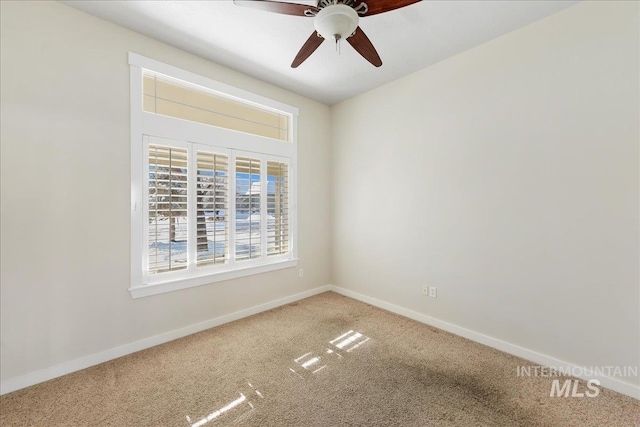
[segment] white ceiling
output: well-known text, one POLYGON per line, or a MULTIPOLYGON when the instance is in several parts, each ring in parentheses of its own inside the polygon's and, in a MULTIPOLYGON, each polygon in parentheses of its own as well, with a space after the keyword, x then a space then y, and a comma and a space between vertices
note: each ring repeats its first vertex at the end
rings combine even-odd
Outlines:
MULTIPOLYGON (((360 26, 375 46, 383 62, 382 67, 376 68, 367 62, 346 43, 342 43, 340 56, 332 42, 326 41, 297 69, 290 68, 290 64, 300 48, 314 30, 313 18, 282 15, 236 6, 229 0, 211 1, 63 1, 68 5, 233 69, 324 103, 331 105, 438 62, 575 4, 576 1, 425 1, 390 12, 360 19, 360 26)), ((298 3, 315 4, 315 0, 303 0, 298 3)))

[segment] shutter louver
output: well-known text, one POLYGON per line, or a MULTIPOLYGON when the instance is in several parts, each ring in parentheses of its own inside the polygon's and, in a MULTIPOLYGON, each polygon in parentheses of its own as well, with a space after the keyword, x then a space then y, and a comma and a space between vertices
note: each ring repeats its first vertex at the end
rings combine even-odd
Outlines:
POLYGON ((268 161, 267 166, 267 256, 284 254, 289 252, 289 188, 288 165, 287 163, 268 161))
POLYGON ((170 271, 187 269, 187 150, 183 148, 150 144, 148 151, 148 189, 149 193, 148 254, 149 274, 155 274, 170 271))
POLYGON ((228 259, 228 230, 229 220, 228 197, 229 191, 228 156, 204 151, 197 151, 196 161, 197 165, 197 212, 196 216, 197 226, 197 267, 215 264, 225 264, 228 259))
POLYGON ((235 260, 241 260, 261 258, 261 204, 260 161, 256 159, 241 157, 237 157, 235 166, 236 186, 236 207, 235 248, 235 260))

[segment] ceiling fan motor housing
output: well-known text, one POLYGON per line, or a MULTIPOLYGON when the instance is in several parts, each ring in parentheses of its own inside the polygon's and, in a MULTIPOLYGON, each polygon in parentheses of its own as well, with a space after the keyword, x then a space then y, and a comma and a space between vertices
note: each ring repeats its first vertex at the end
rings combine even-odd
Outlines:
POLYGON ((333 39, 337 41, 348 37, 352 35, 358 26, 359 18, 358 14, 352 7, 342 4, 335 4, 322 8, 317 14, 314 21, 314 25, 317 32, 325 39, 333 39))

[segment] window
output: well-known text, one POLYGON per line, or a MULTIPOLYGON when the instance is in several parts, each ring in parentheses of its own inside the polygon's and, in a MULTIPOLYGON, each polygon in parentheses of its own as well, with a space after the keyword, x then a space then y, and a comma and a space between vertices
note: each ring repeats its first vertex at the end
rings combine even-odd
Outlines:
POLYGON ((289 141, 288 126, 288 115, 229 99, 213 93, 203 91, 188 84, 156 73, 143 72, 143 107, 144 111, 240 131, 285 141, 289 141))
POLYGON ((131 294, 135 298, 288 267, 296 266, 295 139, 296 109, 135 54, 130 54, 131 75, 132 215, 131 294))

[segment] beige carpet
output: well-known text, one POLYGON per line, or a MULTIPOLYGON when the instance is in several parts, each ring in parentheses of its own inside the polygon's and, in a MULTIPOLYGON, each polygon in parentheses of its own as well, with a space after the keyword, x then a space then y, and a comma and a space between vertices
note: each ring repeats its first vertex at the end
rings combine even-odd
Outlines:
POLYGON ((259 426, 640 426, 640 405, 638 401, 605 389, 595 398, 549 397, 552 378, 523 378, 516 375, 517 366, 534 364, 334 293, 326 293, 112 361, 4 396, 0 400, 0 425, 5 426, 205 426, 236 425, 259 426))

